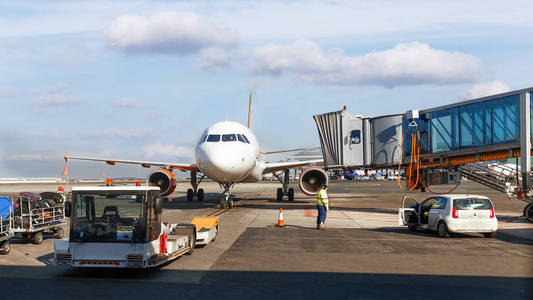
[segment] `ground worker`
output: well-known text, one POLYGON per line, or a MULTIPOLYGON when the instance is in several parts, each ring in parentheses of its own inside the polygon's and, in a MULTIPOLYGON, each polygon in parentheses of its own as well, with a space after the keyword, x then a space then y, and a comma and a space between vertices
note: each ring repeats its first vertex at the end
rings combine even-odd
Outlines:
POLYGON ((322 184, 316 197, 318 214, 317 219, 317 230, 325 230, 325 223, 327 211, 329 211, 329 207, 327 191, 327 186, 326 184, 322 184))
POLYGON ((58 188, 58 195, 59 193, 62 199, 61 203, 67 202, 66 201, 66 196, 64 190, 64 188, 60 186, 58 188))

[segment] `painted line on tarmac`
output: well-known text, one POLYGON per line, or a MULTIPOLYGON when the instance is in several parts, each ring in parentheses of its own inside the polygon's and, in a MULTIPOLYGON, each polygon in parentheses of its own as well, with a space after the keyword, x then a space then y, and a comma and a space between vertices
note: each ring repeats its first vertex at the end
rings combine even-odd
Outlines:
MULTIPOLYGON (((234 206, 239 206, 245 202, 245 200, 247 200, 251 198, 256 196, 262 192, 255 192, 257 193, 253 193, 253 194, 246 197, 242 200, 238 201, 234 203, 234 206)), ((211 217, 218 216, 223 213, 229 210, 229 208, 221 208, 208 215, 209 216, 211 217)))

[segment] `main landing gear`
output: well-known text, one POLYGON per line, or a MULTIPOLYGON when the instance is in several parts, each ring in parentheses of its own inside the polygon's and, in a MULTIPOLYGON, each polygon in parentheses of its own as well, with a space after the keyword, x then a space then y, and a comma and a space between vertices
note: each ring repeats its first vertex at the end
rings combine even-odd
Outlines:
POLYGON ((197 172, 193 171, 191 173, 191 182, 190 182, 193 188, 188 189, 186 199, 187 197, 187 201, 193 201, 193 197, 194 199, 195 195, 200 202, 204 201, 204 190, 200 188, 199 190, 198 187, 199 185, 206 176, 202 175, 198 180, 197 176, 197 172))
POLYGON ((234 207, 234 203, 233 199, 230 194, 230 188, 235 184, 231 183, 227 183, 223 184, 219 184, 224 188, 224 195, 220 200, 220 208, 232 208, 234 207))
POLYGON ((281 173, 275 174, 277 173, 273 173, 273 174, 278 180, 282 185, 282 188, 278 188, 277 191, 277 201, 282 201, 284 195, 285 197, 286 195, 289 201, 294 201, 294 189, 292 188, 288 188, 290 176, 289 178, 289 170, 284 170, 283 173, 283 178, 281 178, 281 173))

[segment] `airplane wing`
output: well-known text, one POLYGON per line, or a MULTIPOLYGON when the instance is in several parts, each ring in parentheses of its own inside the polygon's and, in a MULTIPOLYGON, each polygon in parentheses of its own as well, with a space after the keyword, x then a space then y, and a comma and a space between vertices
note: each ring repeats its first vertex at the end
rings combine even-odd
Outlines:
POLYGON ((146 168, 157 167, 162 167, 174 169, 178 169, 184 172, 189 171, 201 172, 201 171, 196 164, 177 164, 173 163, 140 161, 127 160, 107 159, 101 158, 79 157, 75 157, 65 156, 65 160, 71 159, 76 160, 95 161, 104 162, 110 165, 115 165, 116 163, 127 164, 134 164, 139 165, 146 168))
POLYGON ((272 154, 276 154, 281 153, 292 152, 299 151, 308 150, 308 148, 299 148, 297 149, 283 150, 277 151, 263 152, 261 153, 267 155, 272 154))
POLYGON ((278 171, 295 168, 297 167, 308 166, 312 164, 318 164, 323 163, 323 159, 316 159, 318 160, 297 161, 288 162, 266 163, 266 167, 264 171, 263 170, 263 174, 265 174, 273 172, 278 171))

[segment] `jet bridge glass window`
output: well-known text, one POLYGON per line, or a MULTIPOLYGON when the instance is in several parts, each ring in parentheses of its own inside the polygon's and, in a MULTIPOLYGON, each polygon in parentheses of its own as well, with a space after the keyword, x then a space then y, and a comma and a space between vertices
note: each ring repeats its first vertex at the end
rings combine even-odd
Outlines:
POLYGON ((459 145, 459 111, 458 106, 454 108, 433 112, 431 116, 431 130, 432 144, 431 144, 433 153, 448 151, 458 149, 459 145))
POLYGON ((359 144, 361 141, 361 131, 359 130, 353 130, 352 129, 351 134, 350 144, 359 144))
POLYGON ((212 134, 214 135, 209 135, 207 139, 207 142, 219 142, 220 140, 220 135, 216 134, 212 134))
POLYGON ((232 142, 237 140, 236 135, 234 134, 224 134, 226 135, 222 135, 222 141, 225 142, 232 142))

